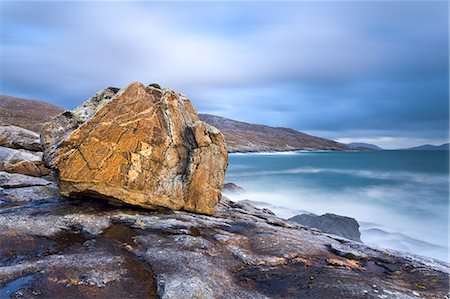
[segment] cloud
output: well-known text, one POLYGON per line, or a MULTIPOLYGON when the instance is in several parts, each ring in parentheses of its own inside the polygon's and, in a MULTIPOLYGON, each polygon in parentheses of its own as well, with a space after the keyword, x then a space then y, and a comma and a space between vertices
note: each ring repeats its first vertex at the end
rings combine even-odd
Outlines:
POLYGON ((132 81, 157 82, 187 94, 199 110, 251 122, 293 127, 300 130, 332 132, 326 137, 339 138, 342 131, 390 131, 395 128, 402 137, 412 131, 420 138, 443 138, 448 135, 448 4, 441 2, 284 2, 280 3, 266 2, 109 2, 3 2, 1 10, 1 28, 2 93, 45 100, 70 108, 79 104, 98 90, 107 86, 123 86, 132 81))

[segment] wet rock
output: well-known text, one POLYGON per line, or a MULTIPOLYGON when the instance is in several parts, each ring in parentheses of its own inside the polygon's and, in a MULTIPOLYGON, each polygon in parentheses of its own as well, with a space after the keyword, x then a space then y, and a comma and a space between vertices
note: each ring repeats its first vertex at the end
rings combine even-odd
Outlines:
POLYGON ((104 265, 107 265, 112 263, 116 264, 121 262, 121 257, 114 257, 105 252, 103 253, 92 254, 89 256, 85 256, 80 254, 52 255, 48 256, 36 261, 24 262, 14 265, 3 267, 0 268, 0 273, 1 277, 8 277, 13 278, 25 274, 43 271, 48 271, 49 268, 56 266, 61 266, 70 267, 73 269, 77 269, 90 270, 86 278, 85 282, 91 281, 89 282, 100 287, 103 286, 110 281, 119 278, 121 273, 125 270, 116 271, 115 277, 111 277, 111 273, 103 274, 99 273, 101 269, 97 267, 104 265), (102 277, 107 279, 101 280, 102 277))
POLYGON ((23 149, 33 151, 42 151, 42 147, 40 143, 40 139, 38 134, 34 132, 20 127, 14 126, 0 126, 0 146, 15 149, 23 149))
POLYGON ((337 235, 352 240, 356 241, 361 242, 360 236, 359 225, 357 221, 353 218, 333 214, 327 213, 320 216, 312 214, 307 214, 297 215, 289 219, 289 220, 311 227, 319 229, 324 232, 337 235))
POLYGON ((197 277, 187 277, 179 275, 175 278, 171 277, 168 279, 163 276, 159 277, 158 281, 159 297, 164 299, 173 298, 214 298, 214 292, 208 285, 208 284, 201 280, 197 277))
POLYGON ((4 171, 14 173, 16 173, 33 176, 41 176, 48 175, 49 171, 44 165, 42 161, 42 153, 38 152, 33 152, 21 149, 13 149, 5 147, 0 147, 0 171, 4 171))
MULTIPOLYGON (((155 212, 130 206, 112 207, 104 200, 47 198, 16 202, 8 195, 2 195, 3 202, 17 204, 14 208, 0 204, 0 293, 13 297, 78 298, 82 297, 113 298, 202 298, 443 298, 448 294, 450 266, 446 263, 397 252, 385 251, 284 220, 248 204, 236 203, 223 197, 216 207, 214 216, 178 211, 155 212)), ((32 188, 49 188, 53 185, 10 188, 5 191, 32 188)))
POLYGON ((0 282, 5 286, 0 288, 1 294, 9 292, 10 297, 34 297, 38 295, 45 298, 155 298, 155 286, 151 278, 151 270, 145 265, 141 265, 135 260, 126 255, 118 255, 113 252, 108 252, 100 247, 94 252, 82 252, 62 254, 53 254, 32 262, 23 262, 19 264, 0 268, 0 282), (27 283, 15 288, 14 283, 20 282, 23 277, 27 278, 27 283), (7 281, 1 279, 7 277, 7 281))
POLYGON ((110 88, 101 92, 73 111, 63 113, 52 122, 45 125, 42 132, 42 140, 45 148, 44 157, 48 166, 57 170, 60 192, 65 195, 72 196, 95 196, 152 209, 165 208, 211 214, 220 198, 227 164, 227 154, 223 137, 217 129, 198 120, 197 113, 187 98, 171 90, 146 87, 140 83, 133 83, 119 91, 110 88))
POLYGON ((52 215, 47 215, 40 217, 34 217, 31 215, 20 214, 22 215, 0 215, 0 225, 9 233, 14 233, 15 231, 19 231, 25 235, 44 236, 52 236, 63 231, 74 229, 79 229, 92 235, 96 235, 100 234, 111 225, 109 217, 102 217, 99 215, 70 214, 62 216, 63 217, 52 215))

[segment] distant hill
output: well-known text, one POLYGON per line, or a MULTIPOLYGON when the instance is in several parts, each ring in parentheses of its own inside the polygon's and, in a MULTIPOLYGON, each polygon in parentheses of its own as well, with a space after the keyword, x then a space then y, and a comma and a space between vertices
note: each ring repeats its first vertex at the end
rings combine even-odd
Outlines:
POLYGON ((289 128, 277 128, 264 125, 251 124, 208 114, 198 114, 201 120, 212 125, 218 129, 224 134, 229 152, 246 152, 269 151, 304 150, 347 150, 351 149, 347 145, 330 140, 305 134, 289 128))
POLYGON ((0 125, 15 125, 38 133, 41 129, 43 124, 51 119, 65 110, 66 109, 37 100, 28 100, 4 95, 0 95, 0 125))
POLYGON ((406 149, 408 150, 419 151, 449 151, 449 143, 447 143, 437 146, 429 144, 427 144, 410 148, 406 149))
MULTIPOLYGON (((228 151, 233 152, 281 151, 292 150, 349 150, 349 146, 334 141, 305 134, 289 128, 276 128, 264 125, 259 125, 246 123, 208 114, 199 114, 200 119, 218 128, 224 135, 227 143, 228 151)), ((66 109, 40 101, 23 99, 10 96, 0 95, 0 125, 14 125, 28 129, 36 132, 40 131, 43 124, 66 109)))
POLYGON ((356 143, 351 143, 347 144, 350 148, 357 149, 364 149, 377 150, 381 150, 383 149, 374 144, 364 143, 358 143, 354 142, 356 143))

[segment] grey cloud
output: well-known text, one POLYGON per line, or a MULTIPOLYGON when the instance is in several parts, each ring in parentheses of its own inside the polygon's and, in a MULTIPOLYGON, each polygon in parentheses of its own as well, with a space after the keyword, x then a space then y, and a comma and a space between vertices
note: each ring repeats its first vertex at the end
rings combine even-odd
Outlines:
POLYGON ((380 132, 399 128, 403 135, 413 134, 442 137, 448 133, 448 4, 441 2, 384 2, 289 2, 173 3, 151 2, 4 2, 1 11, 1 45, 2 73, 1 92, 18 96, 41 99, 72 108, 101 88, 108 86, 123 86, 131 81, 156 82, 177 89, 190 96, 199 110, 248 121, 312 131, 332 131, 331 138, 339 138, 341 133, 358 127, 360 131, 380 132))

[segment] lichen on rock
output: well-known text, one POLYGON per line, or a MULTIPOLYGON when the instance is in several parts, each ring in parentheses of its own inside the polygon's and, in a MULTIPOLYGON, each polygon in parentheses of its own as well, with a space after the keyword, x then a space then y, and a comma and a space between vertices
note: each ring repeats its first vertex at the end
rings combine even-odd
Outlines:
POLYGON ((215 128, 198 120, 197 113, 191 103, 185 96, 168 89, 160 89, 135 82, 121 90, 109 88, 100 92, 73 111, 64 112, 51 122, 44 125, 41 137, 44 148, 44 158, 47 165, 55 170, 62 195, 75 196, 86 195, 105 198, 152 209, 165 208, 211 214, 220 198, 228 160, 226 148, 222 134, 215 128))

